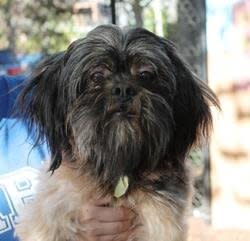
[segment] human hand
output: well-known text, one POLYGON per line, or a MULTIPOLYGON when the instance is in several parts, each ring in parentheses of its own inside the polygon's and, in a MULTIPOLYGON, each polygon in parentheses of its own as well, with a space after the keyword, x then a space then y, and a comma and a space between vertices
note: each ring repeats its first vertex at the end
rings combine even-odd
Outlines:
POLYGON ((122 241, 126 241, 132 230, 133 226, 133 221, 136 215, 131 209, 123 207, 112 207, 108 206, 111 200, 106 198, 103 198, 96 201, 92 201, 91 203, 86 204, 83 208, 82 215, 80 218, 80 222, 82 226, 84 231, 79 234, 79 238, 77 241, 122 241))

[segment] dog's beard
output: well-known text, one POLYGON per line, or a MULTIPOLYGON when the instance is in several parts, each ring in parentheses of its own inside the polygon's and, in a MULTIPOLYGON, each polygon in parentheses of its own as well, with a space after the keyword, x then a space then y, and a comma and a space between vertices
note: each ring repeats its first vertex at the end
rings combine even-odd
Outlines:
POLYGON ((165 156, 167 151, 167 147, 172 135, 173 125, 173 120, 171 108, 165 100, 160 96, 147 91, 138 97, 127 107, 127 111, 120 113, 116 107, 116 104, 106 100, 104 94, 86 94, 82 95, 69 116, 69 126, 71 126, 74 140, 74 154, 83 171, 90 170, 102 186, 108 188, 113 188, 120 176, 127 175, 135 182, 145 171, 153 171, 165 156), (95 103, 90 105, 88 103, 95 103))

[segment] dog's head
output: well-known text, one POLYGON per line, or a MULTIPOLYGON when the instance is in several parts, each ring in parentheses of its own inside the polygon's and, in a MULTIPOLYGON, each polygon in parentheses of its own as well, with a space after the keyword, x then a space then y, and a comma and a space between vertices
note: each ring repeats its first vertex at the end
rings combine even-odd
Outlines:
POLYGON ((216 98, 209 88, 190 72, 188 68, 178 56, 172 43, 144 29, 138 28, 124 31, 114 25, 98 26, 84 38, 73 42, 66 51, 55 55, 44 61, 37 69, 22 94, 23 110, 31 125, 36 124, 39 139, 45 137, 50 148, 52 157, 51 170, 55 170, 61 164, 62 156, 68 161, 75 162, 81 168, 89 171, 107 186, 114 186, 120 176, 127 175, 133 178, 138 178, 143 172, 161 170, 167 167, 170 162, 174 165, 181 165, 190 147, 202 137, 206 137, 212 121, 209 104, 217 104, 216 98))

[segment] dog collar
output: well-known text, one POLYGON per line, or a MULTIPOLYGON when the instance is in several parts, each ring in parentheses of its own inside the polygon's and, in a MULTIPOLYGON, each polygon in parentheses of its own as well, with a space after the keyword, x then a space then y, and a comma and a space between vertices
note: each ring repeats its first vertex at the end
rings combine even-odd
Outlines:
POLYGON ((128 190, 129 184, 129 180, 128 176, 123 176, 121 177, 120 177, 114 191, 114 197, 119 198, 123 196, 126 192, 128 190))

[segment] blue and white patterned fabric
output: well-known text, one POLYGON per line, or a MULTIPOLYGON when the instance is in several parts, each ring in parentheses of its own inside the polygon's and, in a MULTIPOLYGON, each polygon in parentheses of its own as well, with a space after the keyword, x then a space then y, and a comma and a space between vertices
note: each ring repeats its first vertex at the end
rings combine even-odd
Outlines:
POLYGON ((0 131, 0 241, 12 241, 17 240, 14 236, 14 226, 17 220, 19 209, 23 204, 27 204, 32 198, 36 183, 36 178, 38 173, 38 169, 41 165, 48 157, 47 151, 45 146, 39 146, 34 149, 31 143, 27 137, 26 127, 21 123, 17 123, 16 120, 1 120, 5 122, 0 131))
MULTIPOLYGON (((0 108, 2 108, 2 113, 0 110, 0 241, 15 241, 19 240, 14 235, 14 227, 18 219, 18 214, 21 206, 29 203, 32 199, 36 184, 36 179, 38 172, 38 170, 42 163, 49 158, 46 146, 45 145, 34 147, 33 146, 34 141, 28 137, 27 129, 25 125, 19 120, 7 118, 5 119, 1 117, 8 117, 3 114, 9 113, 9 108, 13 107, 12 102, 14 102, 5 96, 5 100, 1 102, 1 95, 0 97, 0 108), (5 102, 8 99, 8 108, 6 108, 5 102)), ((16 98, 12 96, 11 98, 16 98)), ((1 76, 0 81, 1 82, 1 76)))

